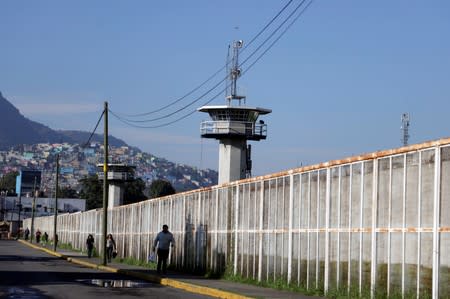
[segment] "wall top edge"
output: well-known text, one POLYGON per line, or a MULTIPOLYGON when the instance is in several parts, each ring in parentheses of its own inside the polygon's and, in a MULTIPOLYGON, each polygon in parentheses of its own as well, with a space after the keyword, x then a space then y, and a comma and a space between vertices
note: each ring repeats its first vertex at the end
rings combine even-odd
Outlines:
POLYGON ((266 180, 279 177, 322 169, 328 168, 351 163, 371 160, 383 158, 389 156, 413 152, 424 150, 435 147, 440 146, 450 145, 450 138, 443 138, 440 139, 402 147, 391 149, 378 151, 370 153, 366 153, 341 159, 333 160, 316 164, 290 169, 275 173, 241 180, 223 184, 221 185, 215 186, 212 188, 218 188, 266 180))
POLYGON ((241 184, 252 183, 295 174, 333 167, 346 164, 377 159, 389 156, 418 151, 440 146, 450 145, 450 137, 407 146, 391 149, 362 154, 341 159, 328 161, 326 162, 290 169, 275 173, 231 182, 222 184, 193 190, 157 198, 149 199, 140 202, 118 207, 116 208, 123 208, 128 206, 145 204, 146 202, 163 201, 182 196, 188 196, 202 192, 205 192, 230 187, 241 185, 241 184))

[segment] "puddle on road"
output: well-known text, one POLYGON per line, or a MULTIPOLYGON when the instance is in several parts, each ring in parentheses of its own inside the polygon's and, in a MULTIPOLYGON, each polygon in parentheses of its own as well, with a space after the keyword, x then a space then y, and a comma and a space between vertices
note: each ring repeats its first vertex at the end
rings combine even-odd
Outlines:
POLYGON ((149 287, 153 284, 146 282, 142 281, 128 280, 111 280, 97 279, 94 279, 90 280, 76 280, 79 282, 90 285, 98 286, 106 288, 138 288, 149 287))
POLYGON ((16 287, 11 287, 6 290, 6 294, 2 294, 1 290, 0 292, 1 298, 16 299, 29 299, 48 298, 42 294, 41 291, 34 289, 30 288, 16 287))

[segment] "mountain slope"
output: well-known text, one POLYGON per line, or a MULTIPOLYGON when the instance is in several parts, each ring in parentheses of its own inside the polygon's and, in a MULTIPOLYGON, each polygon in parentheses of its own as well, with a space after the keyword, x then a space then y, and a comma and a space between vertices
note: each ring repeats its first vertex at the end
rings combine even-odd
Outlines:
POLYGON ((63 135, 41 124, 30 120, 23 116, 16 107, 6 100, 0 92, 0 110, 2 114, 0 118, 0 148, 3 148, 19 144, 30 144, 44 142, 49 142, 51 143, 60 142, 67 138, 63 135))
MULTIPOLYGON (((88 132, 68 130, 54 130, 44 125, 24 117, 17 108, 10 103, 0 92, 0 110, 2 113, 0 119, 0 149, 5 149, 14 146, 22 144, 49 143, 61 143, 65 142, 83 144, 89 137, 90 133, 88 132)), ((123 141, 110 135, 109 141, 111 145, 120 147, 127 144, 123 141)), ((104 135, 96 134, 92 137, 92 141, 102 142, 104 135)))
MULTIPOLYGON (((90 135, 90 133, 89 132, 73 130, 58 130, 57 132, 63 135, 68 140, 72 140, 76 143, 81 144, 81 145, 87 141, 90 135)), ((127 146, 126 142, 120 139, 110 135, 109 134, 108 139, 109 144, 116 147, 127 146)), ((94 142, 103 143, 103 134, 94 134, 90 141, 94 142)))

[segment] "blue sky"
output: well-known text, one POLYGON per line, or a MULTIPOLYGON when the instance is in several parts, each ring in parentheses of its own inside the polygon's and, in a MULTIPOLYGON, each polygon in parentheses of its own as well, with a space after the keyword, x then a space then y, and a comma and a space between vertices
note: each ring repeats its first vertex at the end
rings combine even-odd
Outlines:
MULTIPOLYGON (((400 117, 404 111, 411 115, 410 144, 450 136, 449 118, 450 100, 450 1, 361 1, 351 0, 335 1, 315 0, 309 8, 264 57, 255 64, 238 82, 240 89, 247 97, 247 105, 273 109, 272 113, 263 118, 268 125, 268 139, 253 144, 254 175, 272 173, 290 168, 401 146, 400 117)), ((186 94, 225 64, 228 44, 237 39, 250 41, 287 2, 270 0, 222 1, 11 1, 0 1, 0 92, 28 117, 56 129, 92 130, 107 99, 111 111, 132 114, 154 110, 186 94)), ((138 129, 126 126, 110 115, 110 133, 146 151, 173 161, 200 167, 218 169, 218 143, 214 140, 200 139, 199 123, 209 117, 199 111, 186 119, 167 127, 152 129, 138 129)), ((190 112, 211 98, 207 96, 185 111, 190 112)), ((276 26, 272 26, 253 45, 258 46, 276 26)), ((224 98, 222 94, 210 104, 225 104, 224 98)), ((185 104, 197 98, 201 92, 179 102, 185 104)), ((290 10, 298 4, 299 0, 291 2, 290 10)), ((224 73, 211 82, 215 83, 224 77, 224 73)))

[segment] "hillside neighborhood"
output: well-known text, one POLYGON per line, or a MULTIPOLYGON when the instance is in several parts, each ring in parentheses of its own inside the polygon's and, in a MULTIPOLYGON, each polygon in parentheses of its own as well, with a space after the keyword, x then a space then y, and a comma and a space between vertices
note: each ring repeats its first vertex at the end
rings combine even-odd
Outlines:
MULTIPOLYGON (((40 143, 32 145, 22 145, 12 147, 8 150, 0 151, 0 172, 1 176, 12 171, 17 171, 21 169, 27 169, 42 170, 42 182, 41 191, 49 195, 54 191, 56 163, 56 155, 60 154, 60 186, 79 190, 79 180, 85 177, 96 174, 98 170, 96 165, 103 162, 103 144, 93 142, 84 148, 78 144, 60 143, 40 143)), ((182 164, 177 164, 141 151, 135 148, 127 146, 115 147, 110 145, 109 154, 109 162, 131 165, 136 167, 135 177, 140 178, 148 185, 155 179, 165 179, 173 185, 177 192, 190 190, 217 184, 217 172, 213 170, 202 170, 182 164)))

